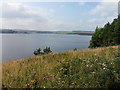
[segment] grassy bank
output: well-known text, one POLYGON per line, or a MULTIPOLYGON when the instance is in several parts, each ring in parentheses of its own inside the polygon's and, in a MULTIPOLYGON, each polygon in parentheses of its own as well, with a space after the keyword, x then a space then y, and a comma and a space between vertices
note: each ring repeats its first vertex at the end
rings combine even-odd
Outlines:
POLYGON ((3 86, 5 87, 14 88, 19 87, 17 88, 26 87, 32 87, 51 88, 49 87, 56 88, 86 88, 105 87, 109 87, 114 86, 120 83, 120 46, 113 46, 109 47, 101 48, 82 50, 72 51, 68 51, 60 53, 53 53, 46 55, 40 55, 31 57, 24 59, 11 61, 5 62, 3 64, 3 70, 2 74, 3 86))

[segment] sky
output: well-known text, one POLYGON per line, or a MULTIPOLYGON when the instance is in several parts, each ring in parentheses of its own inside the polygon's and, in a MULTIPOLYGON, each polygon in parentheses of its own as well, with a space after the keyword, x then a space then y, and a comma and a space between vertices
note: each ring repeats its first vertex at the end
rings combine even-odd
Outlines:
POLYGON ((76 31, 74 30, 81 31, 95 31, 95 29, 98 25, 98 27, 102 27, 108 22, 112 22, 113 20, 113 19, 117 18, 118 14, 118 3, 116 2, 4 2, 0 7, 2 7, 2 16, 0 16, 0 26, 2 23, 2 27, 0 27, 0 28, 11 29, 19 29, 28 30, 47 31, 76 31))

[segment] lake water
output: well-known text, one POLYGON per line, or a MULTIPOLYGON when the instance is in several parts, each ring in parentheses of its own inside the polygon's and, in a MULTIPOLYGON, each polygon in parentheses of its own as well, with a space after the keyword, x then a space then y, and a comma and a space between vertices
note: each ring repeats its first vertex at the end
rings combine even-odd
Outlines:
POLYGON ((80 49, 84 49, 88 48, 89 42, 91 38, 91 36, 72 35, 60 34, 2 34, 2 61, 5 61, 18 59, 27 57, 35 55, 33 53, 33 52, 35 49, 40 48, 42 49, 46 47, 46 46, 50 47, 53 52, 59 52, 69 50, 73 50, 75 48, 80 49))

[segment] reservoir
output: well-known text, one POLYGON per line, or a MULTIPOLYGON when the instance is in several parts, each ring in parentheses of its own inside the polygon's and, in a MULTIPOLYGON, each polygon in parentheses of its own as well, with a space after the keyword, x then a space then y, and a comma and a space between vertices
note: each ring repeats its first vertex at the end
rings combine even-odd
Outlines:
POLYGON ((86 49, 88 48, 91 37, 91 36, 75 35, 59 34, 0 34, 1 35, 2 35, 2 48, 0 50, 2 50, 2 59, 3 63, 5 61, 18 59, 25 58, 30 56, 34 56, 33 52, 38 48, 45 49, 43 48, 50 47, 53 52, 60 52, 68 50, 73 50, 74 48, 81 49, 86 49))

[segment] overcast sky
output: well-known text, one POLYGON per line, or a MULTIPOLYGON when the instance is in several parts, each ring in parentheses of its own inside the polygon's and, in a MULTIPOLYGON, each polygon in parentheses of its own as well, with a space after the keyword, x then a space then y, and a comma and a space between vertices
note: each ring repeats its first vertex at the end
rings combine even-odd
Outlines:
POLYGON ((89 31, 94 31, 96 27, 97 26, 102 27, 105 23, 110 22, 112 22, 113 19, 117 17, 118 13, 118 3, 116 2, 21 2, 23 3, 18 2, 14 3, 10 2, 4 2, 0 8, 2 7, 2 16, 0 19, 0 25, 2 22, 2 28, 15 29, 35 30, 44 31, 70 31, 74 30, 89 31))

